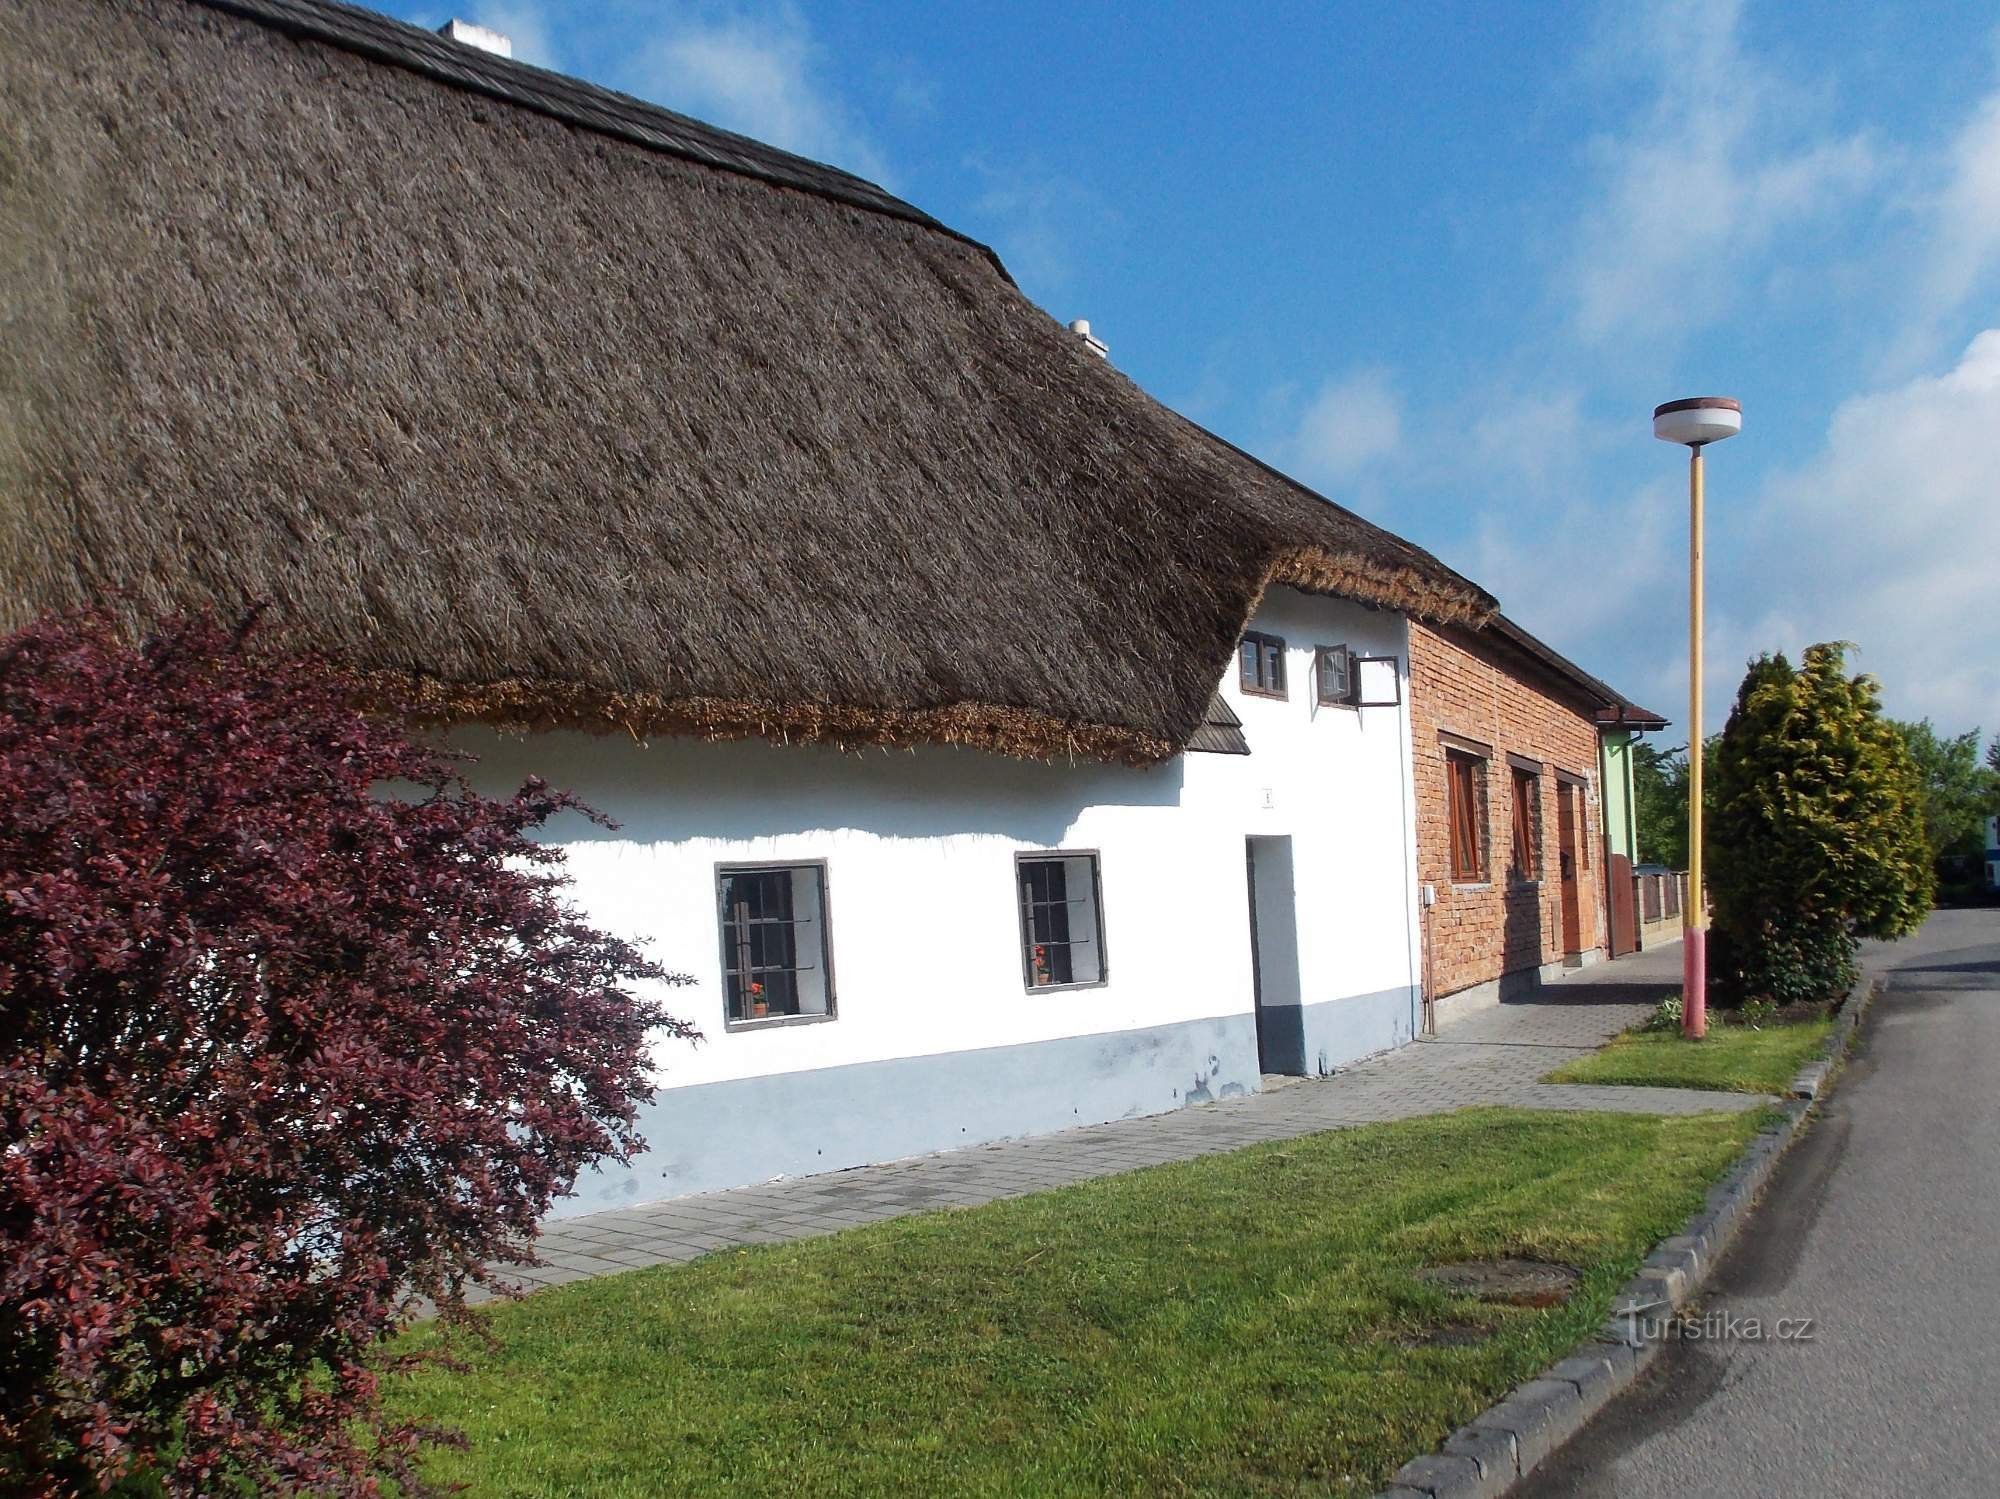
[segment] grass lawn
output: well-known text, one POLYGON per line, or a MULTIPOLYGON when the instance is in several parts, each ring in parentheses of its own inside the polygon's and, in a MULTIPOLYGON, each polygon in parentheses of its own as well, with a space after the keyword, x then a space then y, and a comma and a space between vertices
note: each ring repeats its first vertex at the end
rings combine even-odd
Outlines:
POLYGON ((493 1312, 494 1347, 470 1352, 470 1372, 428 1369, 391 1382, 393 1409, 463 1430, 470 1451, 437 1453, 427 1471, 481 1496, 648 1496, 673 1493, 1264 1494, 1373 1493, 1395 1468, 1588 1335, 1653 1241, 1679 1229, 1766 1114, 1676 1118, 1480 1110, 1266 1145, 970 1209, 940 1212, 546 1291, 493 1312), (1547 1309, 1494 1305, 1445 1293, 1411 1275, 1423 1265, 1499 1254, 1565 1262, 1586 1272, 1570 1302, 1547 1309))
POLYGON ((1566 1064, 1544 1077, 1544 1082, 1673 1087, 1786 1095, 1800 1067, 1821 1053, 1834 1022, 1825 1017, 1752 1029, 1732 1023, 1716 1023, 1713 1017, 1706 1038, 1690 1042, 1676 1032, 1628 1032, 1597 1053, 1566 1064))

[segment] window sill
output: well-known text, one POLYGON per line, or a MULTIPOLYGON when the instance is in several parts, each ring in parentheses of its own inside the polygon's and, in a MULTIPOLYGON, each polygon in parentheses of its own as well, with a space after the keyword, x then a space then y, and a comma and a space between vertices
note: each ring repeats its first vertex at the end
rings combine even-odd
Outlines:
POLYGON ((838 1016, 833 1012, 822 1014, 788 1015, 770 1016, 738 1020, 725 1020, 724 1029, 725 1033, 747 1032, 792 1026, 826 1023, 835 1020, 838 1016))
POLYGON ((1100 989, 1108 987, 1108 978, 1094 981, 1059 984, 1025 985, 1024 992, 1029 995, 1034 995, 1100 989))
POLYGON ((1289 701, 1289 692, 1261 688, 1240 684, 1239 689, 1244 695, 1277 701, 1289 701))

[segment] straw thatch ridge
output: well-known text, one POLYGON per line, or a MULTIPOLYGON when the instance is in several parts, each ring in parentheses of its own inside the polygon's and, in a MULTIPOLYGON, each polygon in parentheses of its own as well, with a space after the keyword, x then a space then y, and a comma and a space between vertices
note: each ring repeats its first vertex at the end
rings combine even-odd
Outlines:
MULTIPOLYGON (((609 135, 710 165, 907 219, 955 236, 958 232, 872 183, 830 165, 812 161, 612 90, 462 44, 359 7, 316 0, 198 0, 211 8, 232 13, 305 39, 330 42, 356 54, 609 135)), ((986 245, 959 235, 988 255, 1004 276, 1004 268, 986 245)))
POLYGON ((425 71, 436 37, 372 17, 368 55, 334 35, 353 11, 312 1, 0 0, 0 325, 0 623, 115 596, 133 619, 181 606, 271 600, 281 629, 363 673, 409 686, 438 717, 847 744, 945 742, 1032 756, 1155 761, 1188 744, 1253 608, 1271 585, 1334 593, 1444 623, 1477 624, 1494 601, 1424 552, 1305 490, 1156 403, 1020 295, 986 251, 859 182, 721 133, 576 84, 567 96, 540 71, 482 58, 478 88, 425 71))

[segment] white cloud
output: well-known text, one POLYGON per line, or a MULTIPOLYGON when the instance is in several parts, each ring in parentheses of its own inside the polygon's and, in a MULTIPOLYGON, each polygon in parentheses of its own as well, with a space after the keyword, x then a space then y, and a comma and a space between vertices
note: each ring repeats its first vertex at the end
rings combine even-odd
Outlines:
POLYGON ((1753 542, 1725 582, 1748 614, 1782 635, 1753 642, 1758 648, 1795 650, 1816 639, 1856 641, 1859 664, 1883 678, 1889 708, 1903 718, 1929 715, 1945 725, 2000 727, 2000 612, 1992 604, 1995 561, 2000 555, 2000 326, 1978 334, 1951 370, 1849 399, 1837 407, 1818 453, 1765 486, 1753 542))
POLYGON ((1042 299, 1074 282, 1081 261, 1119 227, 1119 217, 1101 198, 1074 178, 1032 163, 1018 162, 999 167, 975 156, 964 165, 985 184, 971 205, 972 216, 1009 269, 1030 295, 1042 299))
POLYGON ((1401 399, 1382 370, 1362 370, 1322 385, 1299 414, 1290 432, 1278 443, 1280 464, 1308 480, 1346 481, 1398 454, 1402 445, 1403 413, 1401 399))
MULTIPOLYGON (((1849 399, 1838 407, 1808 459, 1747 490, 1736 485, 1731 443, 1710 459, 1704 713, 1708 733, 1721 729, 1746 663, 1757 654, 1782 650, 1796 662, 1806 644, 1850 640, 1850 667, 1880 677, 1888 711, 1900 718, 1931 717, 1945 729, 2000 728, 2000 613, 1991 606, 1995 559, 2000 550, 2000 327, 1980 333, 1951 369, 1849 399)), ((1603 673, 1626 693, 1684 725, 1686 714, 1685 496, 1678 482, 1652 485, 1624 505, 1579 514, 1568 524, 1535 527, 1531 544, 1492 524, 1479 539, 1474 572, 1524 624, 1603 673)))
POLYGON ((1585 422, 1581 392, 1576 390, 1542 391, 1521 388, 1509 382, 1491 382, 1479 391, 1467 450, 1452 449, 1451 460, 1472 459, 1463 471, 1465 478, 1491 491, 1493 475, 1506 475, 1539 492, 1571 478, 1599 437, 1585 422))
POLYGON ((545 8, 538 0, 494 0, 460 13, 467 19, 501 33, 510 39, 515 59, 540 67, 559 70, 563 67, 561 55, 554 42, 545 8))
POLYGON ((1932 291, 1940 302, 1951 307, 1966 299, 2000 255, 2000 89, 1985 98, 1953 142, 1950 152, 1950 177, 1936 205, 1936 227, 1933 237, 1932 291))
POLYGON ((1896 242, 1888 273, 1900 292, 1884 300, 1903 314, 1903 325, 1889 340, 1883 371, 1900 375, 1935 360, 1962 316, 1961 309, 1992 281, 2000 265, 2000 86, 1976 102, 1947 144, 1911 174, 1917 181, 1903 203, 1915 239, 1896 242))
POLYGON ((1642 80, 1648 101, 1625 130, 1594 142, 1589 152, 1596 184, 1563 273, 1578 332, 1588 340, 1680 330, 1723 316, 1744 260, 1781 234, 1828 215, 1877 176, 1877 154, 1865 135, 1801 137, 1795 121, 1812 113, 1797 91, 1755 65, 1740 47, 1736 0, 1670 0, 1645 11, 1615 10, 1621 57, 1657 60, 1642 80))
POLYGON ((1644 654, 1646 641, 1659 641, 1658 649, 1673 650, 1678 626, 1668 619, 1684 583, 1684 504, 1667 483, 1655 481, 1612 502, 1488 513, 1473 544, 1471 575, 1493 592, 1511 617, 1567 654, 1593 643, 1592 657, 1606 653, 1610 641, 1624 643, 1627 655, 1644 654))
POLYGON ((803 18, 789 8, 766 18, 672 19, 641 44, 620 74, 624 87, 664 106, 880 182, 889 176, 883 156, 822 74, 820 53, 803 18))

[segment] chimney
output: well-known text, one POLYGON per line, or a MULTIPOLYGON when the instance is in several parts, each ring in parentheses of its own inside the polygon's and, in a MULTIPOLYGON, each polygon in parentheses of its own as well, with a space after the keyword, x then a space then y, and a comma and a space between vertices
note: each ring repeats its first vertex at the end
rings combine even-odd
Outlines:
POLYGON ((450 40, 509 59, 513 57, 512 44, 509 37, 495 30, 459 19, 453 18, 438 28, 438 34, 450 40))
POLYGON ((1108 345, 1092 335, 1090 324, 1087 319, 1074 319, 1068 325, 1069 331, 1081 338, 1087 347, 1100 358, 1108 358, 1108 345))

